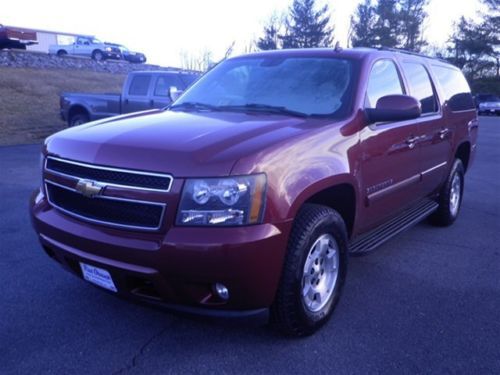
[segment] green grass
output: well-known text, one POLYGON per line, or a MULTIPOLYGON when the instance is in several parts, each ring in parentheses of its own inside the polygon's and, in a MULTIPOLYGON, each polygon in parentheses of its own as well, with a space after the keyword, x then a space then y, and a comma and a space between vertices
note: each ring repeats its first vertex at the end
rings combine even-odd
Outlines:
POLYGON ((30 143, 37 143, 49 135, 67 126, 59 117, 59 94, 66 91, 71 92, 108 93, 113 92, 120 93, 126 75, 73 70, 46 70, 0 67, 0 145, 30 143))

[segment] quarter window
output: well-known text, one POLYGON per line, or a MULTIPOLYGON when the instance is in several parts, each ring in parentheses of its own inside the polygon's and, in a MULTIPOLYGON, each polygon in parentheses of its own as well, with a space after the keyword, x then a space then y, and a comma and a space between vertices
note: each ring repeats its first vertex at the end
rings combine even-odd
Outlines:
POLYGON ((470 88, 463 74, 458 69, 450 67, 433 65, 433 70, 444 93, 446 102, 448 100, 449 108, 453 111, 471 110, 475 108, 472 96, 470 92, 470 88))
POLYGON ((428 73, 423 65, 416 63, 403 63, 402 66, 409 83, 410 95, 420 101, 422 110, 422 114, 437 112, 437 103, 432 84, 428 73))
POLYGON ((144 96, 148 95, 149 83, 150 85, 151 76, 149 75, 138 75, 132 78, 129 90, 129 95, 144 96))
POLYGON ((378 60, 373 66, 368 83, 368 86, 365 101, 365 108, 375 108, 378 100, 383 96, 392 95, 403 94, 403 90, 397 69, 394 63, 390 60, 378 60))

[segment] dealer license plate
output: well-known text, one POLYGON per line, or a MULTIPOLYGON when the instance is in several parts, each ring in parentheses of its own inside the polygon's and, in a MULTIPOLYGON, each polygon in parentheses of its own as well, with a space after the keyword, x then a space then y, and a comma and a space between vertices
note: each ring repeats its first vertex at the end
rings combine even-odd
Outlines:
POLYGON ((93 266, 84 263, 80 263, 80 265, 84 279, 94 284, 111 291, 116 292, 118 291, 114 283, 110 274, 107 270, 93 266))

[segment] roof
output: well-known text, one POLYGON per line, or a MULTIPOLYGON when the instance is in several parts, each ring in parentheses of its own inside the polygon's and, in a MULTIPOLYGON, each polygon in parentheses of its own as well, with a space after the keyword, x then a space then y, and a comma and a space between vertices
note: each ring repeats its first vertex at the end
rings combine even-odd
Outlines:
POLYGON ((389 55, 394 54, 400 54, 419 57, 454 66, 447 61, 439 58, 401 49, 387 48, 379 48, 357 47, 355 48, 342 49, 330 48, 315 48, 293 49, 286 49, 266 51, 261 51, 235 57, 237 59, 241 57, 263 57, 271 55, 274 55, 290 57, 329 57, 334 56, 357 59, 362 59, 371 54, 389 55))

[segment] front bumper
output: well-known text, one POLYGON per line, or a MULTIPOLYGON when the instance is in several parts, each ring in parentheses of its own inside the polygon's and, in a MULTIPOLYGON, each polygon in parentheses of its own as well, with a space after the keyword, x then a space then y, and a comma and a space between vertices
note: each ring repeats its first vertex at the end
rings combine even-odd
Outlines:
POLYGON ((107 59, 114 59, 118 60, 122 59, 122 57, 121 53, 117 52, 104 52, 104 57, 107 59))
POLYGON ((40 192, 34 192, 31 203, 31 218, 40 241, 47 254, 66 269, 82 278, 80 262, 105 269, 109 272, 118 290, 117 294, 130 299, 145 301, 188 313, 212 316, 239 317, 263 317, 272 303, 278 286, 291 222, 276 225, 266 224, 237 228, 194 228, 172 227, 165 233, 142 233, 103 227, 74 219, 51 207, 40 192), (229 290, 230 298, 226 301, 220 299, 213 290, 214 283, 223 283, 229 290))
POLYGON ((484 108, 479 108, 478 113, 479 115, 488 114, 499 115, 500 113, 500 108, 486 108, 482 107, 484 108))

